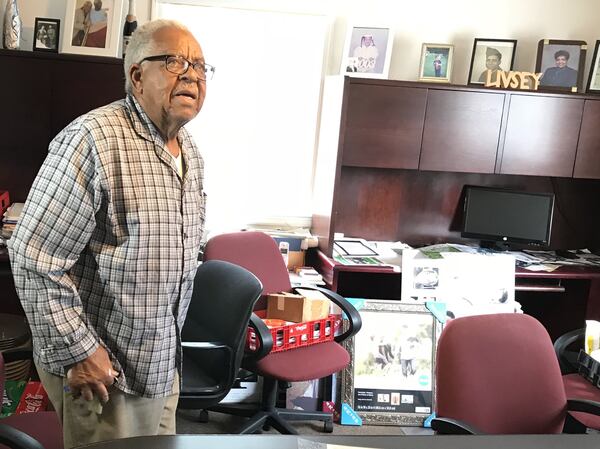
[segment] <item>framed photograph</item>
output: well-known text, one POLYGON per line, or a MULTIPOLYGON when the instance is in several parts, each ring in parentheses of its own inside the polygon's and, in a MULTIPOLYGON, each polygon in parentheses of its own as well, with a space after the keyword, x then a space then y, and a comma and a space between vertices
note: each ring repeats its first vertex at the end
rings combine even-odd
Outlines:
POLYGON ((581 92, 583 88, 583 76, 587 46, 586 41, 570 40, 547 40, 539 40, 535 72, 539 73, 543 73, 540 83, 540 90, 575 92, 581 92))
POLYGON ((34 35, 33 51, 58 52, 59 39, 60 33, 60 20, 48 18, 35 18, 34 35))
POLYGON ((598 57, 598 52, 600 44, 600 40, 597 40, 595 46, 589 77, 588 76, 587 92, 592 93, 600 93, 600 61, 598 57))
POLYGON ((476 38, 474 42, 472 55, 468 79, 469 84, 475 84, 484 85, 488 75, 488 70, 493 72, 490 74, 491 80, 496 80, 499 71, 509 71, 513 69, 514 60, 516 51, 517 40, 499 39, 486 39, 476 38))
POLYGON ((421 425, 434 409, 434 376, 436 343, 441 329, 441 324, 427 309, 425 305, 411 304, 407 305, 397 301, 366 299, 360 308, 363 325, 361 332, 345 343, 351 357, 351 362, 342 373, 342 400, 354 409, 365 423, 378 424, 421 425))
POLYGON ((120 44, 123 0, 67 0, 64 31, 62 42, 61 52, 89 55, 119 57, 121 49, 120 44))
POLYGON ((422 48, 419 76, 419 80, 423 81, 438 82, 450 82, 453 58, 453 45, 445 44, 435 44, 423 43, 422 48))
POLYGON ((393 41, 393 33, 390 27, 382 27, 352 26, 348 29, 342 61, 341 74, 369 78, 382 78, 384 79, 388 77, 393 41))

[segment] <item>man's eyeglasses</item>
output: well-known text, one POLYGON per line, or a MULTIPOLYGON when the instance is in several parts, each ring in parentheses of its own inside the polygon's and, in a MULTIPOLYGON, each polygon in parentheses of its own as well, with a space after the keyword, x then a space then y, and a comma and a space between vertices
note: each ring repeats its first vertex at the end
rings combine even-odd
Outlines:
POLYGON ((181 75, 185 74, 191 66, 201 80, 208 80, 212 79, 216 67, 200 62, 193 63, 181 56, 175 55, 157 55, 144 58, 140 62, 140 64, 146 61, 164 61, 166 70, 174 74, 181 75))

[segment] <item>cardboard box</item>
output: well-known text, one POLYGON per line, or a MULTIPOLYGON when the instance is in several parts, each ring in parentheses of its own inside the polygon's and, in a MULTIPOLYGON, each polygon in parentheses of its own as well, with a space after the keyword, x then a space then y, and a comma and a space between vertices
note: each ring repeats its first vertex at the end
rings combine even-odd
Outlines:
POLYGON ((280 319, 297 323, 310 321, 327 318, 329 314, 330 303, 328 299, 317 298, 313 299, 304 297, 300 295, 283 292, 283 293, 270 294, 267 298, 267 318, 272 319, 280 319))

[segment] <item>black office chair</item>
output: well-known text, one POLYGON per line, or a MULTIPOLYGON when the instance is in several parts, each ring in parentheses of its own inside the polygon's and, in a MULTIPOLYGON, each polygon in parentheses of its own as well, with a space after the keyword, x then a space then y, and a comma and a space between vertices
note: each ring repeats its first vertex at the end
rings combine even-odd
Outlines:
POLYGON ((209 261, 203 263, 198 269, 195 279, 193 295, 182 332, 183 360, 182 385, 178 405, 181 409, 202 410, 221 401, 228 393, 235 381, 244 353, 248 324, 255 304, 262 294, 262 284, 251 272, 237 265, 222 261, 209 261))
MULTIPOLYGON (((585 337, 585 328, 581 328, 566 333, 559 337, 554 343, 554 349, 558 359, 561 371, 566 394, 570 398, 575 398, 600 402, 600 389, 584 378, 579 372, 578 354, 580 349, 583 349, 585 337)), ((572 428, 576 429, 579 423, 582 429, 586 428, 600 430, 600 416, 593 415, 575 412, 568 412, 576 420, 570 422, 572 428)))

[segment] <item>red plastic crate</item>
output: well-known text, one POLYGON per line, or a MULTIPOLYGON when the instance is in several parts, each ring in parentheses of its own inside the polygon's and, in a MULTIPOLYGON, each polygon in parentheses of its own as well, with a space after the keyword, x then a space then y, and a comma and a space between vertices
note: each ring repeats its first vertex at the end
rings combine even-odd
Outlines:
POLYGON ((2 216, 9 206, 10 205, 9 192, 7 191, 0 191, 0 220, 1 222, 2 216))
MULTIPOLYGON (((269 329, 273 339, 273 346, 270 352, 273 353, 333 340, 335 331, 337 315, 330 315, 326 318, 302 323, 294 323, 269 329)), ((257 351, 259 348, 259 343, 254 328, 248 327, 246 343, 246 348, 251 351, 257 351)))

